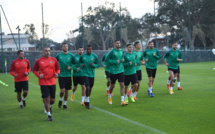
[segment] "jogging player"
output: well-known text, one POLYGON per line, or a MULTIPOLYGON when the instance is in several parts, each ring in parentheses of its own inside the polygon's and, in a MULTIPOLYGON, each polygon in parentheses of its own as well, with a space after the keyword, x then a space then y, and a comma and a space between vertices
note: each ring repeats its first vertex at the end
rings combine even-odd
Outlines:
POLYGON ((127 96, 128 87, 130 83, 131 82, 133 89, 131 94, 130 95, 131 101, 134 102, 135 102, 134 97, 134 93, 136 92, 138 84, 136 72, 136 60, 137 56, 136 53, 133 52, 133 48, 132 44, 127 44, 127 51, 124 56, 124 60, 125 60, 123 64, 124 66, 125 82, 124 81, 125 89, 125 102, 128 103, 128 94, 127 96))
POLYGON ((80 84, 82 89, 82 100, 81 105, 83 105, 84 107, 85 103, 84 105, 85 95, 85 87, 84 82, 81 76, 82 76, 83 72, 83 71, 79 62, 80 58, 83 53, 83 47, 79 47, 77 51, 78 53, 74 55, 75 61, 75 65, 73 69, 73 85, 74 85, 71 97, 71 101, 74 101, 75 92, 77 88, 77 85, 80 84))
POLYGON ((160 59, 160 55, 159 51, 155 48, 154 49, 154 44, 151 40, 148 44, 148 48, 144 51, 143 55, 145 59, 146 70, 148 75, 149 81, 148 86, 149 86, 148 90, 148 94, 150 97, 154 97, 153 90, 153 85, 156 74, 158 60, 160 59))
MULTIPOLYGON (((180 66, 178 66, 178 71, 177 78, 177 82, 178 90, 182 90, 182 87, 180 85, 180 66)), ((170 79, 171 79, 169 75, 167 83, 167 87, 169 90, 170 84, 170 79)))
MULTIPOLYGON (((140 83, 142 79, 141 65, 144 65, 145 63, 143 56, 143 53, 139 50, 141 49, 141 45, 140 42, 136 41, 134 44, 134 49, 133 53, 136 53, 137 57, 136 62, 137 66, 136 64, 136 72, 138 81, 138 85, 136 90, 133 95, 135 100, 138 100, 138 98, 136 98, 136 96, 138 92, 140 87, 140 83)), ((128 95, 129 97, 133 88, 133 85, 130 89, 129 87, 128 95)))
POLYGON ((94 53, 92 53, 92 47, 91 45, 87 45, 86 52, 86 53, 81 56, 79 61, 81 65, 83 72, 82 76, 83 76, 82 78, 84 81, 86 89, 86 98, 84 103, 86 108, 89 109, 90 109, 90 103, 89 98, 91 94, 92 88, 94 84, 95 71, 96 70, 94 69, 99 67, 99 63, 98 56, 94 53))
MULTIPOLYGON (((109 66, 105 61, 106 58, 108 53, 107 53, 103 55, 101 64, 102 64, 105 69, 105 71, 107 82, 107 95, 109 95, 110 81, 110 75, 109 70, 110 70, 109 66)), ((109 46, 108 52, 109 51, 114 48, 113 47, 113 46, 109 46)), ((113 95, 113 94, 114 93, 110 94, 113 95)))
POLYGON ((72 84, 71 75, 71 71, 75 63, 75 60, 72 54, 68 52, 68 45, 67 43, 63 43, 61 46, 63 52, 57 55, 56 58, 59 63, 60 69, 60 74, 58 80, 60 88, 60 99, 58 105, 59 108, 63 107, 62 106, 63 96, 64 98, 63 110, 64 109, 68 109, 66 104, 67 102, 69 91, 70 89, 71 91, 72 84))
POLYGON ((178 73, 179 62, 182 61, 182 57, 181 53, 179 49, 177 49, 177 42, 173 42, 172 47, 173 48, 169 50, 163 57, 165 63, 168 68, 169 73, 171 80, 170 78, 170 82, 169 93, 172 94, 174 93, 173 90, 174 85, 177 77, 178 73), (168 63, 167 61, 168 58, 168 63))
POLYGON ((19 108, 21 109, 26 106, 26 103, 25 98, 27 97, 28 93, 28 76, 30 72, 30 65, 28 60, 26 59, 24 59, 24 51, 20 50, 18 50, 17 54, 18 58, 16 60, 12 61, 10 68, 10 74, 14 77, 15 85, 15 92, 17 92, 17 99, 19 103, 19 108), (22 102, 21 101, 21 95, 23 89, 22 102), (23 106, 22 104, 23 102, 23 106))
POLYGON ((123 52, 121 48, 120 47, 120 42, 121 41, 117 40, 114 43, 114 47, 108 54, 105 61, 107 63, 110 65, 110 76, 111 84, 109 93, 108 98, 109 105, 110 104, 112 104, 112 100, 111 95, 115 86, 115 83, 117 79, 120 85, 121 101, 121 105, 123 106, 129 104, 124 101, 124 70, 123 63, 124 61, 123 56, 123 52))
POLYGON ((41 91, 42 95, 43 101, 45 105, 48 117, 48 121, 52 121, 52 117, 51 114, 52 110, 52 106, 50 105, 54 104, 55 100, 56 88, 56 78, 59 76, 60 72, 60 68, 57 60, 54 58, 50 56, 50 49, 49 47, 45 47, 43 50, 43 57, 36 60, 36 61, 33 68, 33 72, 38 78, 41 91))

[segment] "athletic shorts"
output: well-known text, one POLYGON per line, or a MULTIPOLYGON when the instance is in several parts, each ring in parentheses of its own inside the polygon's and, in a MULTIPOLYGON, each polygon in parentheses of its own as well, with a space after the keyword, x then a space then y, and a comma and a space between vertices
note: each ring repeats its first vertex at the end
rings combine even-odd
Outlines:
POLYGON ((19 82, 15 82, 15 92, 19 92, 18 93, 22 92, 22 90, 23 88, 23 91, 26 90, 28 91, 28 81, 23 81, 19 82))
POLYGON ((178 69, 174 69, 168 68, 168 71, 172 71, 174 74, 178 73, 178 69))
POLYGON ((79 84, 82 85, 84 85, 84 81, 82 77, 79 77, 73 76, 73 85, 76 86, 79 84))
POLYGON ((115 84, 116 80, 118 80, 118 82, 124 82, 125 78, 124 76, 124 72, 117 74, 110 74, 110 76, 111 84, 115 84))
POLYGON ((158 69, 154 69, 146 68, 146 69, 148 76, 148 77, 152 77, 155 78, 156 74, 156 70, 158 69))
POLYGON ((94 79, 95 78, 91 77, 82 76, 83 82, 84 80, 84 84, 87 88, 87 86, 90 86, 91 89, 94 85, 94 79))
POLYGON ((141 81, 142 79, 142 74, 141 70, 137 70, 139 71, 136 71, 138 81, 141 81))
POLYGON ((178 65, 178 74, 180 74, 180 67, 178 65))
POLYGON ((50 96, 50 98, 55 98, 56 90, 56 85, 41 85, 40 87, 42 95, 42 98, 45 98, 50 96))
POLYGON ((132 85, 138 83, 137 78, 137 74, 135 73, 136 74, 129 75, 125 75, 125 80, 124 85, 127 86, 130 84, 131 81, 132 85))
POLYGON ((105 71, 106 77, 107 79, 110 78, 110 73, 107 71, 105 71))
POLYGON ((72 82, 71 77, 59 77, 58 80, 60 88, 61 89, 71 90, 72 84, 71 80, 72 82))

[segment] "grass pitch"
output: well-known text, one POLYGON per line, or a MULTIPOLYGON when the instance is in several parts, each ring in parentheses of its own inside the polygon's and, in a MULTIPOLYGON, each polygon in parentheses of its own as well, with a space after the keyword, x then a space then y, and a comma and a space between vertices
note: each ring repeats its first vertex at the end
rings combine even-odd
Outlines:
POLYGON ((215 83, 214 85, 215 77, 215 62, 203 62, 201 63, 192 63, 180 64, 181 74, 181 85, 183 89, 182 91, 178 91, 175 84, 174 90, 174 94, 170 95, 166 86, 168 75, 166 65, 158 65, 157 73, 153 87, 155 96, 153 99, 147 95, 147 86, 148 80, 144 65, 142 68, 142 73, 143 79, 141 82, 140 90, 137 96, 140 99, 134 103, 130 102, 128 106, 120 106, 120 92, 118 82, 114 90, 113 103, 114 104, 109 105, 107 100, 106 89, 106 80, 104 70, 103 68, 96 69, 96 75, 93 90, 90 98, 90 102, 92 106, 90 110, 87 109, 80 105, 81 97, 81 89, 79 85, 75 95, 75 101, 71 102, 69 97, 67 104, 68 110, 58 108, 59 94, 60 89, 57 83, 56 96, 56 101, 53 107, 52 122, 47 122, 47 116, 44 112, 40 89, 38 85, 38 80, 31 71, 29 78, 29 93, 26 99, 27 107, 19 109, 18 104, 14 90, 14 79, 8 74, 0 74, 0 101, 0 134, 7 134, 12 133, 17 134, 26 133, 37 134, 70 133, 77 134, 82 133, 105 134, 126 133, 149 134, 160 133, 183 134, 214 134, 215 130, 214 125, 215 127, 215 83))

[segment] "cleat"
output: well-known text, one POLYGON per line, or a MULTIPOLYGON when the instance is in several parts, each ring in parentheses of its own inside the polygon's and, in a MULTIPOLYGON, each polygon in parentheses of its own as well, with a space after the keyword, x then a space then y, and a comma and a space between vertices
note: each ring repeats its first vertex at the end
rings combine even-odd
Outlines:
POLYGON ((140 100, 138 98, 134 97, 134 100, 140 100))
POLYGON ((21 109, 23 109, 23 106, 21 105, 18 107, 21 109))
POLYGON ((124 101, 122 101, 121 104, 121 106, 127 105, 129 104, 124 101))
POLYGON ((129 102, 127 97, 126 99, 125 97, 125 102, 128 103, 129 102))
POLYGON ((153 93, 150 93, 150 97, 154 97, 153 93))
POLYGON ((173 90, 169 90, 170 95, 171 94, 174 94, 173 90))
POLYGON ((71 95, 71 101, 74 101, 74 95, 71 95))
POLYGON ((52 116, 48 115, 48 121, 52 121, 52 116))
POLYGON ((109 95, 109 90, 107 90, 107 95, 109 95))
POLYGON ((90 105, 89 102, 84 102, 86 108, 89 109, 90 109, 90 105))
POLYGON ((58 106, 60 109, 62 106, 62 101, 59 101, 58 106))
POLYGON ((134 97, 130 97, 132 102, 136 102, 135 101, 134 97))
POLYGON ((109 105, 110 104, 112 104, 112 98, 108 98, 109 105))
POLYGON ((180 87, 178 87, 178 90, 182 90, 182 88, 180 87))
POLYGON ((25 106, 26 108, 26 104, 25 100, 22 100, 24 108, 25 106))
POLYGON ((167 86, 168 90, 170 86, 168 83, 167 86))
POLYGON ((66 105, 63 105, 63 109, 67 110, 68 109, 66 105))
POLYGON ((129 88, 128 93, 128 98, 131 94, 131 90, 130 89, 132 88, 129 88))
POLYGON ((52 106, 50 106, 50 112, 52 115, 52 106))
POLYGON ((85 106, 85 103, 83 102, 80 103, 82 104, 80 105, 85 106))

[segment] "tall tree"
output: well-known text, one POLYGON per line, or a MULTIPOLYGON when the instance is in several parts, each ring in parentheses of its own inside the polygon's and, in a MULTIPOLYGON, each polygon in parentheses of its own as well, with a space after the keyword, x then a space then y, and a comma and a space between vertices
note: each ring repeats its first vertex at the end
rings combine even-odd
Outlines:
POLYGON ((29 42, 30 44, 34 44, 36 42, 34 41, 38 39, 38 37, 36 31, 35 32, 36 29, 33 23, 29 24, 25 24, 24 28, 22 29, 25 30, 25 34, 28 34, 29 36, 29 42))

